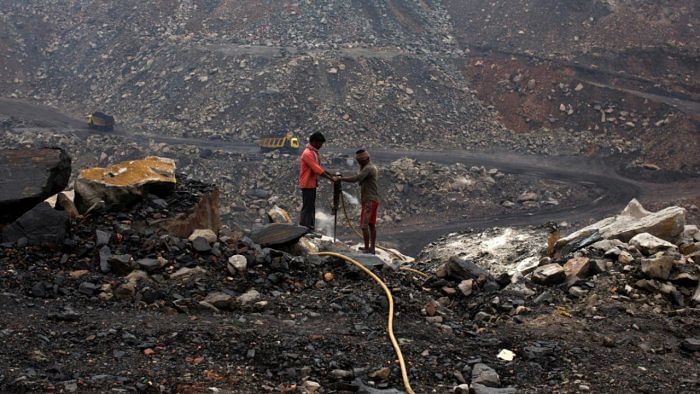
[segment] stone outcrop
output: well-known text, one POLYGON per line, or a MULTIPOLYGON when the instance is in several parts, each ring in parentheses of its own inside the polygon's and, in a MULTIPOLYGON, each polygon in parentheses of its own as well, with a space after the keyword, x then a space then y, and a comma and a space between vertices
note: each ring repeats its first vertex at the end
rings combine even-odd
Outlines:
POLYGON ((0 152, 0 209, 0 223, 10 223, 45 199, 61 191, 67 186, 71 172, 71 159, 63 149, 57 148, 47 148, 43 149, 16 149, 4 150, 0 152))
POLYGON ((669 207, 654 213, 646 211, 636 199, 631 201, 621 214, 604 219, 558 240, 554 247, 554 251, 563 255, 591 244, 602 239, 617 239, 627 242, 637 234, 646 233, 667 241, 671 241, 683 232, 685 224, 685 209, 678 207, 669 207))
POLYGON ((115 209, 127 207, 140 200, 148 194, 163 196, 167 195, 174 190, 176 183, 175 172, 176 166, 174 160, 155 156, 150 156, 140 160, 125 161, 106 168, 98 167, 82 170, 75 184, 76 197, 75 202, 80 212, 86 212, 90 207, 103 201, 106 208, 115 209))

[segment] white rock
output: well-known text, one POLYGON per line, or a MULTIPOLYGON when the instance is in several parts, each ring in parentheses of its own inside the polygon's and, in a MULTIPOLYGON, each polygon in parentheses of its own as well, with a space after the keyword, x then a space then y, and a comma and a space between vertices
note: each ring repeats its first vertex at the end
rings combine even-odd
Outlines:
POLYGON ((291 224, 292 220, 288 213, 283 209, 276 205, 267 212, 267 213, 272 223, 282 223, 291 224))
POLYGON ((683 238, 691 240, 700 241, 700 230, 699 230, 697 225, 686 225, 684 228, 682 235, 683 238))
POLYGON ((183 279, 188 278, 194 275, 206 273, 207 271, 204 269, 200 267, 190 268, 186 267, 182 267, 174 273, 170 275, 171 280, 172 279, 183 279))
POLYGON ((539 267, 533 272, 532 277, 532 281, 536 283, 543 284, 551 285, 561 283, 566 279, 566 275, 565 271, 563 267, 556 263, 552 263, 539 267))
POLYGON ((632 199, 621 213, 620 216, 628 216, 634 218, 640 219, 653 213, 649 211, 647 211, 636 199, 632 199))
POLYGON ((467 384, 461 384, 453 388, 453 390, 454 394, 469 394, 469 385, 467 384))
POLYGON ((197 238, 200 237, 205 238, 207 242, 211 244, 217 241, 217 236, 215 232, 213 230, 209 229, 195 229, 192 233, 188 238, 189 241, 192 242, 197 238))
POLYGON ((472 294, 473 286, 473 280, 471 279, 466 279, 468 280, 464 280, 458 285, 458 289, 461 291, 463 295, 468 296, 472 294))
POLYGON ((641 263, 641 269, 648 277, 658 279, 667 280, 669 277, 674 264, 674 260, 673 256, 665 255, 650 259, 643 259, 641 263))
POLYGON ((485 364, 481 363, 478 363, 474 365, 472 372, 472 377, 471 384, 481 384, 485 386, 492 387, 496 387, 500 386, 500 380, 499 376, 496 371, 485 364))
POLYGON ((526 275, 535 270, 539 265, 539 257, 533 256, 524 259, 517 263, 515 270, 523 275, 526 275))
POLYGON ((636 234, 629 242, 629 245, 636 247, 639 251, 647 255, 652 255, 662 250, 673 249, 677 249, 677 246, 669 242, 665 241, 650 234, 646 233, 636 234))
POLYGON ((301 388, 301 392, 304 394, 312 394, 317 392, 321 389, 321 385, 318 383, 313 381, 307 380, 302 384, 301 388))
POLYGON ((617 261, 622 264, 625 265, 629 264, 634 261, 634 258, 629 252, 625 251, 621 251, 617 258, 617 261))
POLYGON ((229 256, 227 267, 228 271, 233 275, 241 274, 246 272, 247 268, 247 260, 245 256, 241 255, 235 255, 230 257, 229 256))
POLYGON ((250 289, 250 290, 243 294, 238 297, 238 301, 243 305, 257 301, 260 297, 261 296, 259 292, 258 291, 254 289, 250 289))
POLYGON ((512 361, 515 357, 515 353, 507 349, 502 349, 497 356, 497 358, 506 361, 512 361))
POLYGON ((533 201, 537 201, 539 198, 536 192, 529 191, 525 191, 527 192, 523 192, 518 198, 517 201, 523 203, 521 202, 533 201))

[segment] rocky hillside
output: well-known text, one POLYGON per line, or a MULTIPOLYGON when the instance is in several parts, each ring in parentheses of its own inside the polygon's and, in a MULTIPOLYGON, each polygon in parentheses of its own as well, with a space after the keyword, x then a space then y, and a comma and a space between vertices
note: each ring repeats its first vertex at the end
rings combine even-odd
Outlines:
POLYGON ((698 85, 694 75, 698 67, 697 31, 693 24, 699 6, 686 2, 608 1, 374 1, 325 2, 283 1, 272 2, 236 1, 151 2, 82 0, 69 2, 2 2, 0 44, 3 55, 0 94, 48 103, 78 115, 98 109, 115 114, 124 129, 149 133, 245 140, 283 128, 325 131, 335 145, 348 146, 459 147, 482 150, 498 147, 533 153, 601 155, 627 154, 632 172, 648 163, 669 171, 698 173, 697 144, 698 85))

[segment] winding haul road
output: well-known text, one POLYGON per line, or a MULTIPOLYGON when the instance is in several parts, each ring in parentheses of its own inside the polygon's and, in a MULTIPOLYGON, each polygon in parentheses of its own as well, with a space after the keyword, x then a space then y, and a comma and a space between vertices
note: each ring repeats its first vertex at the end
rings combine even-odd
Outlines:
MULTIPOLYGON (((469 228, 539 224, 551 221, 580 221, 599 218, 619 210, 633 198, 645 201, 670 200, 676 198, 700 195, 700 182, 693 180, 668 183, 653 183, 636 181, 617 174, 614 170, 595 160, 579 157, 528 156, 512 153, 482 153, 457 150, 431 151, 381 150, 373 149, 373 159, 381 163, 405 157, 447 164, 460 162, 468 166, 475 165, 498 168, 507 173, 526 175, 565 183, 582 185, 601 191, 596 199, 577 205, 562 205, 533 213, 516 213, 501 215, 460 219, 448 223, 430 224, 408 228, 400 227, 382 229, 382 238, 393 242, 406 253, 415 255, 428 243, 445 234, 469 228)), ((0 115, 29 120, 37 127, 68 131, 85 136, 101 132, 88 130, 84 121, 76 119, 52 108, 37 104, 18 100, 0 98, 0 115)), ((185 144, 231 152, 257 154, 258 147, 252 143, 172 137, 146 134, 128 134, 118 129, 114 132, 124 138, 139 141, 151 140, 172 145, 185 144)), ((332 152, 346 152, 337 148, 328 147, 323 149, 332 152)))

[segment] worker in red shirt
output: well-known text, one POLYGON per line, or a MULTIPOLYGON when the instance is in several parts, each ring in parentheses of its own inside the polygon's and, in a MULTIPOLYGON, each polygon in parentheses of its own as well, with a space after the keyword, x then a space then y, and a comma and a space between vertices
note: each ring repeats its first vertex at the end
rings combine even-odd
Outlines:
POLYGON ((333 181, 333 176, 321 166, 319 151, 325 141, 324 135, 320 132, 315 132, 309 137, 309 141, 300 157, 300 167, 299 184, 302 194, 302 207, 300 217, 300 225, 307 227, 313 232, 315 229, 315 210, 316 192, 318 185, 318 177, 321 176, 333 181))

